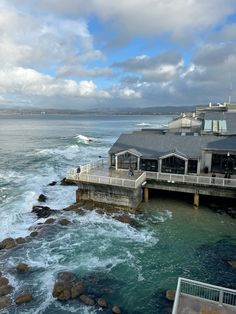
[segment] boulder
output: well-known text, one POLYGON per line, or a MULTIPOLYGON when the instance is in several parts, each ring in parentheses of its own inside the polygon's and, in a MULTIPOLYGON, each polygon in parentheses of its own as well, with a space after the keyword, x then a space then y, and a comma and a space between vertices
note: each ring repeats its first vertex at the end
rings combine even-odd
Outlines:
POLYGON ((55 213, 55 210, 53 210, 46 206, 39 206, 35 205, 37 206, 33 206, 32 211, 34 213, 39 217, 37 218, 48 218, 51 214, 55 213))
POLYGON ((17 296, 16 297, 15 301, 17 305, 30 302, 32 299, 32 294, 30 293, 23 293, 17 296))
POLYGON ((81 296, 80 294, 80 299, 84 304, 92 306, 93 305, 95 305, 95 301, 90 297, 86 295, 82 294, 81 296))
POLYGON ((166 290, 166 299, 170 301, 174 301, 175 297, 175 290, 174 290, 168 289, 170 290, 166 290))
POLYGON ((0 310, 4 309, 10 306, 11 302, 11 300, 9 296, 4 296, 0 297, 0 310))
POLYGON ((0 244, 0 248, 3 249, 11 249, 17 246, 17 244, 13 238, 7 238, 3 240, 0 244))
POLYGON ((65 226, 66 225, 70 224, 71 222, 68 220, 64 218, 62 219, 60 219, 58 223, 61 225, 65 226))
POLYGON ((113 218, 123 223, 127 223, 128 224, 133 225, 135 224, 135 220, 129 217, 128 215, 125 214, 118 216, 116 216, 113 218))
POLYGON ((29 266, 27 264, 23 263, 19 263, 16 267, 17 272, 20 273, 25 273, 29 271, 29 266))
POLYGON ((9 281, 6 277, 0 277, 0 287, 7 285, 8 285, 9 281))
POLYGON ((84 284, 82 283, 84 282, 77 282, 72 286, 71 291, 71 298, 75 298, 79 296, 84 292, 85 288, 84 284))
POLYGON ((75 185, 77 184, 71 181, 69 181, 65 178, 63 178, 60 182, 61 185, 75 185))
POLYGON ((38 232, 36 231, 34 231, 30 233, 31 238, 32 237, 36 237, 38 234, 38 232))
POLYGON ((41 202, 46 202, 47 198, 48 197, 43 194, 40 194, 38 198, 38 201, 41 202))
POLYGON ((13 289, 13 287, 9 285, 3 285, 5 286, 1 286, 0 289, 0 297, 7 295, 11 293, 13 289))
POLYGON ((236 268, 236 260, 230 260, 232 261, 227 261, 228 265, 232 267, 232 268, 236 268))
POLYGON ((97 301, 98 306, 102 308, 107 308, 108 306, 107 301, 103 298, 99 298, 97 301))
POLYGON ((16 243, 18 244, 22 244, 26 243, 26 242, 25 238, 21 237, 19 237, 15 239, 16 243))
POLYGON ((52 181, 52 182, 47 185, 49 186, 55 186, 57 183, 57 181, 52 181))
POLYGON ((117 314, 121 314, 122 313, 121 309, 117 306, 113 306, 112 311, 112 313, 117 314))
POLYGON ((45 223, 46 224, 52 224, 56 221, 55 220, 54 218, 50 218, 46 220, 45 223))
POLYGON ((81 294, 82 292, 82 288, 76 280, 76 276, 73 273, 69 272, 62 272, 58 274, 58 278, 54 285, 53 291, 52 293, 54 298, 56 298, 59 300, 67 300, 73 297, 73 298, 79 295, 81 290, 81 294))

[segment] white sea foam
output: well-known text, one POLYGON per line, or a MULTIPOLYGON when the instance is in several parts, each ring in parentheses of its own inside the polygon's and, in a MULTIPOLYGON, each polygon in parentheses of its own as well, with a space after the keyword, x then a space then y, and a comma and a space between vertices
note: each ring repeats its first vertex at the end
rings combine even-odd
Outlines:
POLYGON ((67 146, 59 148, 45 149, 36 152, 36 154, 47 156, 48 155, 49 155, 57 157, 63 157, 69 160, 71 160, 75 158, 78 154, 80 151, 80 149, 78 145, 69 145, 71 146, 67 146))
POLYGON ((142 123, 138 123, 135 125, 140 126, 151 126, 151 124, 150 123, 140 122, 142 123))
POLYGON ((78 143, 82 143, 87 145, 90 144, 96 140, 95 138, 90 137, 80 134, 74 137, 77 138, 78 142, 78 143))

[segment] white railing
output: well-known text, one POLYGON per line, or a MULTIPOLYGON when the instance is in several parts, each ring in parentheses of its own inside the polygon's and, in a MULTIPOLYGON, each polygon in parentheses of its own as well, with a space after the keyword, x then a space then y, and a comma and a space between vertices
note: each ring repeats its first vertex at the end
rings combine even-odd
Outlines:
POLYGON ((190 175, 174 174, 155 172, 146 172, 146 175, 147 179, 151 179, 159 181, 165 181, 171 183, 179 182, 203 185, 230 187, 236 187, 236 179, 229 179, 206 176, 190 175))
POLYGON ((172 314, 178 314, 179 301, 182 296, 188 296, 196 298, 200 300, 210 301, 219 305, 225 305, 235 307, 236 312, 236 290, 228 289, 223 287, 217 286, 212 285, 196 281, 183 278, 178 278, 178 282, 172 314))
POLYGON ((89 182, 94 183, 110 185, 117 186, 125 187, 130 188, 138 188, 146 179, 146 173, 143 173, 135 180, 128 179, 115 177, 104 176, 96 175, 91 175, 84 172, 79 174, 79 181, 89 182))
POLYGON ((80 166, 77 168, 73 168, 68 171, 66 175, 66 179, 76 181, 80 180, 79 179, 80 172, 81 173, 87 173, 92 170, 94 169, 98 169, 102 167, 106 164, 104 160, 102 159, 93 163, 87 164, 80 166))

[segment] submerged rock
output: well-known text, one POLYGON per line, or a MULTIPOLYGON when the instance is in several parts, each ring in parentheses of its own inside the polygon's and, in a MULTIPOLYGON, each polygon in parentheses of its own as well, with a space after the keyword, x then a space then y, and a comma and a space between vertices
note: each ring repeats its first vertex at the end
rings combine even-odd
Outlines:
POLYGON ((9 296, 4 296, 0 297, 0 310, 4 309, 10 306, 11 302, 11 300, 9 296))
POLYGON ((37 206, 33 206, 32 211, 34 213, 39 217, 37 218, 48 218, 50 215, 55 213, 55 210, 50 209, 50 207, 44 206, 39 206, 35 205, 37 206))
POLYGON ((45 223, 46 224, 52 224, 56 221, 55 220, 54 218, 50 218, 46 220, 45 223))
POLYGON ((168 289, 170 290, 166 290, 166 299, 170 301, 174 301, 175 297, 175 290, 174 290, 168 289))
POLYGON ((31 238, 32 237, 36 237, 38 234, 38 232, 36 231, 34 231, 30 233, 31 238))
POLYGON ((17 246, 17 244, 15 240, 16 239, 11 238, 7 238, 3 240, 0 244, 0 249, 11 249, 17 246))
POLYGON ((81 296, 80 294, 80 299, 84 304, 92 306, 93 305, 95 305, 95 301, 90 297, 86 295, 82 294, 81 296))
POLYGON ((38 198, 38 201, 41 202, 45 202, 47 200, 47 196, 43 195, 45 194, 40 194, 38 198))
POLYGON ((107 301, 105 299, 101 298, 100 297, 97 301, 98 306, 102 308, 107 308, 108 306, 107 301))
POLYGON ((26 242, 25 238, 21 237, 19 237, 15 239, 16 243, 18 244, 22 244, 26 243, 26 242))
POLYGON ((70 224, 71 222, 68 220, 64 218, 62 219, 60 219, 58 223, 61 225, 65 226, 66 225, 70 224))
POLYGON ((5 286, 1 286, 0 289, 0 297, 5 296, 11 293, 13 289, 14 288, 10 285, 3 285, 5 286))
POLYGON ((236 268, 236 260, 230 260, 232 261, 227 261, 228 265, 232 267, 232 268, 236 268))
POLYGON ((17 296, 16 297, 16 301, 15 299, 16 304, 19 304, 17 305, 30 302, 32 299, 32 294, 30 293, 23 293, 17 296))
POLYGON ((125 214, 118 216, 116 216, 113 218, 121 222, 126 223, 130 225, 134 225, 135 224, 135 220, 129 217, 128 215, 125 214))
POLYGON ((57 181, 52 181, 52 182, 47 185, 49 186, 55 186, 57 183, 57 181))
POLYGON ((227 214, 231 216, 232 218, 236 218, 236 208, 232 208, 230 207, 226 209, 227 214))
POLYGON ((25 273, 29 271, 29 266, 27 264, 23 263, 19 263, 16 267, 17 272, 20 273, 25 273))
POLYGON ((121 309, 117 306, 113 306, 112 311, 112 313, 117 314, 121 314, 122 313, 121 309))

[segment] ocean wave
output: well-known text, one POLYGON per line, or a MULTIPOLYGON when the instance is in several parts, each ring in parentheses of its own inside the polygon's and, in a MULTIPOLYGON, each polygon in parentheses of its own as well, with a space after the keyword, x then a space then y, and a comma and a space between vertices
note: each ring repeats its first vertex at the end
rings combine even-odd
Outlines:
POLYGON ((58 157, 59 158, 62 156, 67 159, 70 160, 74 159, 78 154, 80 151, 80 149, 78 145, 69 145, 71 146, 60 147, 62 148, 57 148, 45 149, 37 151, 36 154, 45 156, 49 155, 58 157))
POLYGON ((138 123, 135 125, 140 126, 151 126, 151 124, 150 123, 140 122, 142 123, 138 123))
POLYGON ((87 136, 80 134, 74 137, 77 139, 78 143, 82 143, 88 145, 95 141, 97 139, 90 137, 87 136))

